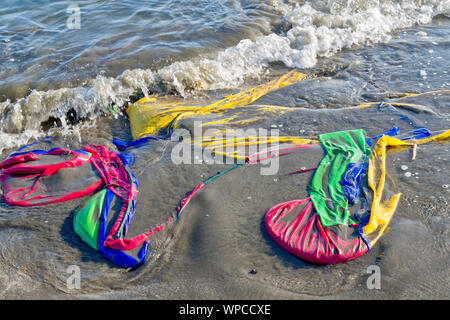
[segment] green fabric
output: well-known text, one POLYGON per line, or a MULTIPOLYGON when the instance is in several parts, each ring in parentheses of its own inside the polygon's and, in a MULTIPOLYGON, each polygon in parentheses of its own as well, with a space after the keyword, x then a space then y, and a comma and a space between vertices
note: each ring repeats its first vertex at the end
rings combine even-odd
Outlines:
POLYGON ((82 239, 84 241, 94 249, 98 250, 97 240, 98 238, 99 222, 107 189, 104 189, 94 195, 82 204, 75 212, 73 222, 73 226, 75 231, 82 239))
POLYGON ((326 152, 326 154, 320 163, 312 179, 309 190, 312 202, 317 213, 320 217, 323 227, 338 225, 350 225, 354 223, 349 216, 348 202, 340 183, 343 175, 346 171, 349 164, 354 163, 359 164, 366 161, 371 152, 366 142, 366 135, 364 130, 349 130, 319 135, 319 140, 326 152))

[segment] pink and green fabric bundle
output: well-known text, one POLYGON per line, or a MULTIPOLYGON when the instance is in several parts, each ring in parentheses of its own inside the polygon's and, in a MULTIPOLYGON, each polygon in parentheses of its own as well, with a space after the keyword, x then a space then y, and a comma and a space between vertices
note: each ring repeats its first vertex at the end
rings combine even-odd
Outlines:
POLYGON ((86 145, 82 150, 74 150, 59 148, 54 148, 48 151, 44 150, 35 150, 14 153, 0 163, 0 182, 3 193, 3 200, 7 205, 24 207, 48 205, 90 196, 75 210, 73 221, 74 230, 89 246, 98 251, 106 258, 121 267, 132 268, 142 265, 148 256, 150 237, 173 223, 192 197, 210 181, 227 172, 220 173, 197 186, 194 190, 186 194, 173 214, 164 222, 150 228, 146 231, 131 238, 126 238, 129 225, 135 212, 138 189, 138 182, 131 170, 127 154, 119 154, 109 151, 103 146, 86 145), (121 209, 117 210, 117 200, 121 209))
POLYGON ((325 264, 341 262, 356 258, 367 252, 370 247, 359 234, 358 227, 361 222, 351 216, 349 206, 353 205, 358 197, 361 178, 367 168, 367 164, 371 151, 366 142, 366 138, 363 130, 351 130, 320 135, 319 140, 326 154, 316 169, 309 187, 309 197, 305 199, 294 200, 279 204, 269 209, 265 216, 265 226, 268 233, 275 242, 288 251, 301 258, 312 262, 325 264))
POLYGON ((396 209, 401 193, 392 185, 387 188, 386 169, 386 153, 387 149, 404 148, 431 141, 449 139, 450 130, 434 135, 426 128, 418 128, 402 138, 397 138, 399 128, 394 128, 373 138, 367 138, 364 130, 350 130, 319 135, 318 139, 324 152, 324 156, 315 171, 309 186, 309 198, 294 200, 275 205, 267 211, 265 217, 265 228, 272 239, 283 248, 302 259, 319 264, 333 264, 357 258, 366 253, 377 241, 386 230, 388 224, 396 209))
POLYGON ((4 202, 13 206, 41 206, 71 200, 85 196, 91 195, 75 212, 73 225, 76 233, 89 245, 115 264, 124 267, 136 267, 144 262, 148 249, 148 244, 143 240, 154 231, 129 239, 125 239, 128 227, 135 211, 138 183, 131 170, 126 156, 109 151, 103 146, 87 145, 81 150, 72 150, 60 148, 54 148, 48 151, 42 150, 36 150, 15 153, 0 163, 0 181, 3 193, 4 202), (120 201, 120 212, 113 212, 111 205, 113 201, 120 201), (138 253, 133 256, 126 252, 140 247, 138 253))
POLYGON ((450 138, 450 130, 433 136, 426 128, 418 128, 409 137, 397 138, 398 128, 393 129, 373 138, 367 138, 365 130, 349 130, 319 135, 317 141, 260 153, 247 158, 246 164, 239 164, 221 172, 201 183, 185 196, 167 221, 128 239, 127 232, 135 211, 138 183, 131 169, 128 156, 110 151, 102 146, 88 145, 79 150, 56 148, 49 150, 36 150, 14 153, 0 163, 0 180, 4 202, 13 206, 43 206, 88 196, 75 212, 73 222, 75 232, 89 245, 115 264, 122 267, 133 268, 143 264, 148 255, 150 238, 156 233, 164 229, 178 219, 182 211, 196 194, 203 191, 208 183, 232 171, 238 175, 239 171, 261 160, 276 156, 286 156, 304 150, 309 153, 313 146, 322 146, 313 168, 297 170, 288 175, 308 172, 312 175, 305 198, 284 202, 271 207, 264 216, 265 227, 270 237, 280 246, 296 256, 313 263, 332 264, 354 259, 366 253, 385 231, 399 201, 400 193, 392 189, 386 192, 386 151, 390 148, 403 148, 430 141, 450 138))

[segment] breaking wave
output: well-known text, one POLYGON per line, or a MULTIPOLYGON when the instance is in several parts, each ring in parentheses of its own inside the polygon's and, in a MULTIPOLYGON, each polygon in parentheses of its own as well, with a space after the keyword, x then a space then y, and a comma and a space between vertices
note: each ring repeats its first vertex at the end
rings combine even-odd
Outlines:
POLYGON ((26 143, 30 138, 42 136, 46 127, 57 126, 67 127, 82 119, 92 120, 108 114, 114 114, 132 100, 150 92, 175 93, 185 97, 191 97, 204 90, 229 89, 241 87, 249 79, 257 79, 270 69, 270 63, 280 62, 287 67, 305 69, 314 67, 322 57, 329 57, 344 49, 350 49, 389 41, 395 31, 417 25, 430 23, 434 16, 450 14, 450 0, 317 0, 313 1, 269 0, 261 4, 272 14, 258 20, 258 24, 269 24, 268 32, 242 40, 236 45, 184 61, 177 61, 157 70, 147 69, 139 69, 127 70, 117 77, 110 77, 101 74, 78 87, 53 89, 45 91, 32 90, 27 96, 14 101, 8 100, 0 103, 0 151, 26 143))

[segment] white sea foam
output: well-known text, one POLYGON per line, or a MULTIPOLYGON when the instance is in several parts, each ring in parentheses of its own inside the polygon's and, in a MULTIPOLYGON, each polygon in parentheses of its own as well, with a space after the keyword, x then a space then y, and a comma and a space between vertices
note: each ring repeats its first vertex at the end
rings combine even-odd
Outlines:
POLYGON ((0 149, 0 153, 1 153, 5 150, 15 148, 22 145, 26 144, 30 139, 37 138, 41 138, 45 135, 42 131, 34 130, 25 130, 25 131, 18 134, 5 133, 5 132, 0 131, 0 142, 1 140, 0 149))
POLYGON ((270 62, 280 61, 289 67, 310 68, 317 64, 317 58, 330 56, 343 49, 389 41, 393 31, 431 22, 432 18, 439 14, 448 14, 450 10, 450 0, 424 0, 420 1, 406 0, 351 0, 293 1, 283 2, 275 0, 271 4, 283 17, 284 33, 261 36, 253 41, 245 39, 235 46, 218 53, 216 58, 202 59, 174 63, 158 72, 162 79, 172 84, 180 94, 187 95, 194 89, 211 89, 237 87, 241 85, 247 77, 258 77, 270 62))
POLYGON ((151 70, 126 70, 118 78, 99 76, 83 86, 74 88, 64 88, 46 91, 39 91, 33 90, 28 96, 13 103, 8 100, 0 104, 0 151, 25 143, 32 137, 37 138, 41 136, 41 124, 51 117, 60 120, 63 127, 68 127, 66 114, 72 109, 78 118, 92 119, 104 114, 114 105, 122 106, 139 87, 145 93, 155 82, 154 75, 151 70))
POLYGON ((174 90, 186 97, 201 90, 239 88, 248 78, 259 78, 272 62, 281 62, 289 67, 308 68, 315 66, 320 57, 328 57, 343 49, 350 48, 389 41, 394 31, 416 25, 429 23, 436 14, 450 14, 450 0, 320 0, 314 1, 268 0, 274 13, 280 15, 281 27, 272 30, 283 30, 266 34, 253 39, 244 39, 236 45, 218 52, 214 56, 200 57, 186 61, 179 61, 158 70, 143 69, 127 70, 117 77, 108 77, 100 75, 80 87, 59 89, 46 91, 32 91, 28 96, 13 102, 8 100, 0 104, 0 150, 24 143, 30 138, 39 134, 41 124, 51 117, 58 118, 64 127, 67 112, 73 108, 78 118, 91 119, 102 115, 113 105, 122 106, 138 87, 145 93, 150 88, 163 88, 167 90, 174 90))

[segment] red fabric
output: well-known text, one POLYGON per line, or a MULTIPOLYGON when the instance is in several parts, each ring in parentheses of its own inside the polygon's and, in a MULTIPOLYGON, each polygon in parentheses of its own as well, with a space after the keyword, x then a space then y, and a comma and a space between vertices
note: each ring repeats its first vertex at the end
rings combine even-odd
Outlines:
POLYGON ((16 174, 29 174, 38 173, 44 176, 48 176, 63 168, 74 167, 82 165, 84 162, 89 161, 90 157, 82 153, 66 149, 55 149, 45 155, 59 155, 64 153, 69 154, 73 154, 73 158, 56 164, 50 165, 46 164, 40 165, 33 165, 33 161, 40 159, 40 155, 36 155, 31 152, 29 154, 19 155, 8 158, 0 163, 1 175, 16 174))
POLYGON ((97 170, 105 184, 105 187, 107 187, 119 197, 126 201, 131 201, 137 193, 137 189, 130 180, 119 156, 114 152, 108 151, 105 147, 101 146, 88 145, 83 147, 83 150, 90 152, 92 156, 90 161, 97 170))
MULTIPOLYGON (((169 217, 166 224, 161 224, 155 226, 149 231, 141 234, 135 237, 129 239, 125 239, 115 238, 114 236, 118 229, 120 225, 119 221, 122 221, 124 214, 124 205, 115 225, 109 234, 104 244, 104 245, 117 250, 131 250, 135 248, 143 243, 148 240, 148 238, 156 232, 158 232, 164 229, 167 224, 168 225, 175 221, 175 217, 169 217)), ((181 200, 179 205, 177 208, 177 212, 180 213, 182 209, 186 206, 189 201, 204 185, 204 182, 198 185, 181 200)))
MULTIPOLYGON (((91 156, 78 152, 66 149, 55 149, 42 155, 73 155, 72 159, 50 164, 39 164, 33 162, 41 159, 41 154, 34 154, 30 152, 26 154, 18 155, 8 158, 0 163, 0 179, 2 186, 4 199, 7 204, 21 206, 30 206, 45 205, 70 200, 90 194, 101 188, 109 188, 112 192, 123 200, 121 210, 103 245, 118 250, 131 250, 145 242, 150 235, 163 229, 163 224, 154 227, 149 231, 129 239, 116 238, 121 225, 129 212, 128 207, 135 198, 138 191, 117 153, 109 151, 104 146, 88 145, 83 147, 83 150, 89 152, 91 156), (50 176, 61 169, 80 166, 89 162, 93 165, 100 177, 95 183, 81 190, 72 191, 64 194, 40 194, 33 197, 34 193, 39 190, 37 186, 39 181, 44 177, 50 176), (21 188, 14 188, 4 181, 9 177, 17 179, 33 179, 28 186, 21 188)), ((170 217, 167 222, 171 223, 174 219, 170 217)))
POLYGON ((316 170, 318 168, 310 168, 306 169, 303 169, 288 173, 287 175, 291 175, 295 174, 304 173, 310 171, 316 170))
POLYGON ((90 160, 90 156, 67 149, 55 149, 45 154, 58 156, 62 154, 73 155, 71 159, 54 164, 45 164, 37 165, 32 162, 40 159, 40 155, 31 153, 19 155, 8 158, 0 163, 0 181, 2 184, 4 202, 9 205, 24 206, 32 206, 45 205, 70 200, 87 195, 93 192, 104 184, 101 180, 97 181, 84 189, 62 194, 48 195, 44 194, 32 196, 38 190, 37 185, 41 178, 49 176, 53 174, 60 169, 80 166, 90 160), (21 174, 25 178, 36 178, 31 186, 15 189, 8 185, 5 181, 8 177, 13 176, 20 179, 21 174))
POLYGON ((12 165, 16 164, 30 161, 39 159, 38 158, 38 157, 34 155, 30 152, 29 154, 26 154, 14 156, 6 159, 1 162, 0 163, 0 169, 6 168, 12 165))
POLYGON ((29 189, 28 187, 14 190, 10 190, 6 187, 4 187, 4 201, 9 205, 29 207, 34 206, 46 205, 71 200, 88 195, 94 192, 100 188, 104 183, 100 180, 86 188, 81 190, 71 192, 64 195, 41 195, 23 200, 18 200, 38 190, 33 188, 29 189), (39 200, 42 199, 47 199, 47 201, 36 203, 32 203, 32 201, 39 200))
POLYGON ((122 163, 121 159, 116 153, 108 151, 104 146, 86 146, 82 149, 98 156, 91 161, 101 175, 106 186, 119 197, 123 200, 122 206, 119 214, 113 226, 109 232, 105 240, 104 245, 117 250, 131 250, 142 244, 153 232, 153 230, 149 232, 141 234, 135 237, 128 239, 117 238, 117 234, 128 212, 128 207, 136 196, 138 191, 135 185, 132 181, 122 163))
POLYGON ((205 184, 203 183, 201 183, 198 185, 181 200, 179 205, 177 208, 177 212, 180 213, 190 200, 199 190, 203 188, 205 184))
POLYGON ((337 234, 329 227, 323 228, 319 215, 312 211, 313 207, 312 202, 308 198, 303 200, 295 200, 279 204, 268 210, 265 216, 265 227, 269 235, 276 243, 289 252, 300 258, 314 263, 323 264, 333 264, 346 261, 357 258, 368 251, 368 247, 359 236, 350 241, 339 238, 337 234), (307 204, 303 208, 289 224, 281 219, 289 214, 297 214, 292 211, 302 204, 307 204))
MULTIPOLYGON (((44 154, 57 156, 62 154, 73 155, 71 159, 57 163, 51 164, 35 164, 34 161, 39 160, 41 155, 30 152, 27 154, 19 155, 8 158, 0 163, 0 180, 4 193, 4 201, 10 205, 29 206, 43 205, 70 200, 90 194, 102 186, 107 187, 119 197, 128 202, 132 200, 137 194, 137 190, 133 183, 131 182, 119 156, 115 153, 109 151, 103 146, 88 145, 83 147, 83 150, 91 153, 91 156, 82 153, 67 149, 58 148, 44 154), (96 169, 101 178, 93 184, 82 190, 75 191, 61 195, 45 195, 45 194, 30 198, 24 198, 33 194, 37 190, 36 185, 42 177, 50 176, 61 169, 80 166, 88 162, 90 162, 96 169), (7 184, 2 184, 8 176, 21 176, 22 174, 25 178, 36 177, 34 183, 29 187, 17 189, 9 189, 7 184), (37 203, 31 202, 40 199, 47 199, 49 200, 37 203)), ((119 227, 126 210, 126 206, 114 227, 113 232, 119 227)))

